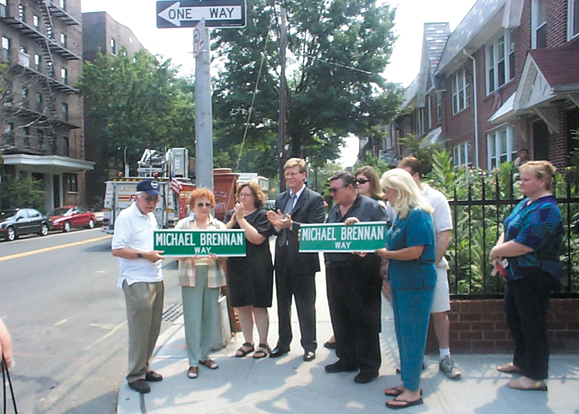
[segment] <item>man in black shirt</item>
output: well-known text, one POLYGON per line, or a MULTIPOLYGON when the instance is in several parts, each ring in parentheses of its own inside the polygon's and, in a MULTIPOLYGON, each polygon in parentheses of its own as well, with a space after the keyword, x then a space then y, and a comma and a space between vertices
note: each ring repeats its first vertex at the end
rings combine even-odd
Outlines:
MULTIPOLYGON (((353 380, 358 383, 368 383, 378 376, 381 360, 379 337, 381 326, 381 299, 380 295, 382 280, 380 273, 380 258, 374 253, 361 254, 345 253, 325 253, 328 298, 333 329, 336 339, 336 355, 340 357, 338 361, 325 367, 326 372, 330 373, 354 371, 359 370, 358 374, 353 380)), ((386 221, 386 210, 375 201, 357 193, 354 176, 346 171, 341 171, 331 176, 329 189, 335 203, 328 215, 327 222, 354 225, 358 222, 386 221)))

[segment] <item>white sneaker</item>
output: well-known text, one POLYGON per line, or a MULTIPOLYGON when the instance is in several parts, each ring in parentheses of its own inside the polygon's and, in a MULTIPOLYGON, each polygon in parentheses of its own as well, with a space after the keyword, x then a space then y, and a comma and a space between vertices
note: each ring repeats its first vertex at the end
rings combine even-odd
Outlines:
POLYGON ((443 372, 448 378, 452 379, 456 379, 460 378, 461 374, 459 370, 454 366, 454 362, 451 356, 447 355, 439 364, 439 370, 443 372))

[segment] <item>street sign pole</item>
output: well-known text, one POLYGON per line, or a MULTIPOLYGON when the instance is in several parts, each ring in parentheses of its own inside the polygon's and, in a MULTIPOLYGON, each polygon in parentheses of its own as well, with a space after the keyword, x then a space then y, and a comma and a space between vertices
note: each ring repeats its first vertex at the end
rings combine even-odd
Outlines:
POLYGON ((196 98, 195 117, 196 145, 196 179, 197 187, 203 187, 213 191, 213 145, 211 84, 210 69, 209 30, 205 26, 205 21, 201 20, 195 29, 200 37, 196 38, 194 32, 194 43, 197 43, 198 48, 196 57, 195 74, 195 94, 196 98))

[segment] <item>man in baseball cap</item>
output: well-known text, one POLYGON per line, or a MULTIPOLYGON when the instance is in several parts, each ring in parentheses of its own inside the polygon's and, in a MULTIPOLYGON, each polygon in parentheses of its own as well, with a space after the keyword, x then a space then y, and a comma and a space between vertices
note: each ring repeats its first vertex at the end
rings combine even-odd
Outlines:
POLYGON ((127 309, 129 345, 129 369, 126 378, 130 388, 142 394, 152 391, 148 382, 157 382, 163 379, 162 375, 152 370, 150 366, 152 355, 160 330, 164 296, 164 289, 162 267, 162 253, 153 249, 153 233, 158 227, 154 212, 160 196, 159 182, 149 179, 138 182, 135 202, 121 212, 117 218, 112 243, 112 255, 119 258, 120 272, 118 286, 124 291, 127 309))
POLYGON ((137 191, 142 192, 144 192, 148 195, 160 195, 159 187, 159 183, 157 181, 153 180, 144 180, 140 182, 139 182, 137 186, 137 191))

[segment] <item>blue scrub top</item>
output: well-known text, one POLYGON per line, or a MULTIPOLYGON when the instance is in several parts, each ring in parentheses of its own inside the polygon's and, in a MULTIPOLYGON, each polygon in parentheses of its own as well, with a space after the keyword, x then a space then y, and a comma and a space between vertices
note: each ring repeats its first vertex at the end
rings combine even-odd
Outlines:
POLYGON ((431 287, 436 284, 437 277, 436 268, 434 263, 436 258, 434 228, 431 215, 422 209, 412 208, 404 219, 397 217, 387 234, 387 249, 393 251, 415 246, 424 246, 423 252, 419 258, 407 261, 390 260, 388 273, 391 286, 395 288, 418 288, 431 287))

